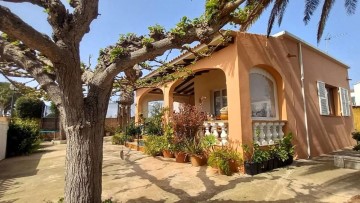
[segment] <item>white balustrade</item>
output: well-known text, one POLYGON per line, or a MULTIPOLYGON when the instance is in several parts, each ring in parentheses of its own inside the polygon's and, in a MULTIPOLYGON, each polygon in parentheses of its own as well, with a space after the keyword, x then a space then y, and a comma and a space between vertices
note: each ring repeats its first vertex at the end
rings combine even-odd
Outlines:
POLYGON ((259 130, 258 132, 259 123, 257 122, 256 121, 253 125, 253 139, 254 143, 258 144, 259 145, 260 145, 259 138, 259 132, 258 134, 259 130))
POLYGON ((274 144, 283 138, 284 135, 283 128, 285 124, 285 121, 257 121, 253 122, 253 137, 254 143, 256 143, 262 146, 265 145, 270 145, 274 144))
POLYGON ((219 136, 218 129, 217 130, 218 126, 218 123, 214 122, 212 123, 211 124, 212 134, 216 137, 218 137, 219 136))
POLYGON ((280 122, 279 127, 278 136, 279 134, 279 139, 283 139, 284 134, 283 130, 283 126, 286 124, 284 122, 280 122))
POLYGON ((210 123, 205 122, 204 124, 205 128, 205 134, 206 136, 211 134, 210 131, 210 123))
POLYGON ((221 143, 222 145, 226 145, 228 143, 227 138, 228 136, 226 130, 227 132, 227 129, 225 123, 221 122, 220 121, 219 125, 221 128, 221 133, 220 135, 221 139, 221 143))
POLYGON ((222 145, 226 145, 228 143, 227 138, 228 140, 228 122, 219 120, 220 121, 205 121, 203 125, 204 125, 205 129, 205 134, 206 136, 211 135, 215 136, 217 138, 221 138, 221 143, 222 145), (219 129, 218 127, 222 128, 219 135, 219 129))
POLYGON ((266 135, 265 137, 264 127, 266 126, 266 123, 261 123, 259 124, 260 134, 259 133, 260 141, 260 145, 267 145, 267 143, 265 139, 266 135))

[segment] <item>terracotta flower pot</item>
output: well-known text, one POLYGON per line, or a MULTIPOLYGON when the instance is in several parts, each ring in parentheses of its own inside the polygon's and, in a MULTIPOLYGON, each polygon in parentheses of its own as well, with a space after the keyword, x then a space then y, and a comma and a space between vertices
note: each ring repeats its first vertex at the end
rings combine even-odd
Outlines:
POLYGON ((180 163, 184 163, 189 162, 189 156, 184 152, 175 152, 175 154, 176 162, 180 163))
POLYGON ((231 173, 227 174, 222 170, 219 168, 218 169, 219 174, 223 175, 227 175, 230 176, 234 173, 238 172, 239 170, 238 171, 238 166, 236 162, 234 160, 230 160, 228 161, 229 165, 230 172, 231 173))
POLYGON ((174 156, 175 158, 174 153, 169 150, 163 150, 163 154, 164 158, 174 158, 174 156))
POLYGON ((221 113, 220 115, 220 119, 223 120, 228 120, 228 113, 227 112, 225 113, 221 113))
POLYGON ((206 156, 200 155, 195 155, 197 156, 192 155, 190 158, 190 160, 192 164, 192 166, 198 167, 201 166, 205 165, 207 162, 206 158, 204 157, 206 156))
POLYGON ((231 160, 230 159, 229 164, 230 170, 233 172, 239 172, 238 165, 235 161, 231 160))

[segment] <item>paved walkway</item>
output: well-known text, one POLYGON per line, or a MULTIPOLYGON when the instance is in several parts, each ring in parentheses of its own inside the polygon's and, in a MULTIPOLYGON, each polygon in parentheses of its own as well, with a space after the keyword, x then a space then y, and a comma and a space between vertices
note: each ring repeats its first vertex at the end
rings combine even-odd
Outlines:
MULTIPOLYGON (((155 158, 146 156, 139 152, 133 151, 126 151, 125 161, 119 158, 119 152, 122 146, 114 146, 107 142, 104 146, 103 181, 103 198, 110 198, 122 202, 201 202, 205 201, 216 202, 262 202, 266 201, 275 202, 348 202, 353 197, 360 194, 360 171, 348 169, 341 169, 333 167, 333 158, 329 155, 310 161, 304 160, 298 161, 288 168, 278 169, 270 173, 261 174, 253 177, 245 175, 236 174, 230 177, 219 175, 210 167, 193 167, 189 164, 180 164, 171 159, 155 158)), ((58 145, 52 146, 48 145, 42 151, 29 156, 18 157, 4 160, 0 162, 0 202, 45 202, 49 200, 54 201, 63 196, 64 177, 65 145, 58 145)))

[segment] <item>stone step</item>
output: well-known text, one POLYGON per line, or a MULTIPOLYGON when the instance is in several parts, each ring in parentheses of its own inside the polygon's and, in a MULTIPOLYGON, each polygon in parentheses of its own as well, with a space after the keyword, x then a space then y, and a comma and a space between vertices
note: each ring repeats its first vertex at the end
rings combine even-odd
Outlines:
POLYGON ((360 157, 352 156, 346 156, 334 155, 334 165, 341 168, 346 168, 360 170, 360 157))

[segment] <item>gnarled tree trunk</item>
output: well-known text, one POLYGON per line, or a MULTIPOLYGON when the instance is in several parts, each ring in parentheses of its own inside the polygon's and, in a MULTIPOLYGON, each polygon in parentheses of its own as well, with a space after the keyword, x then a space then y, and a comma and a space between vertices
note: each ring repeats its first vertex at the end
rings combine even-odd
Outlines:
MULTIPOLYGON (((63 124, 68 142, 66 152, 65 196, 65 202, 101 202, 102 180, 103 139, 105 118, 108 104, 108 99, 103 99, 103 103, 85 104, 84 109, 83 109, 85 117, 74 118, 65 114, 65 118, 63 124)), ((73 107, 69 107, 74 114, 82 111, 74 106, 73 107)))

